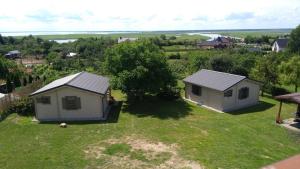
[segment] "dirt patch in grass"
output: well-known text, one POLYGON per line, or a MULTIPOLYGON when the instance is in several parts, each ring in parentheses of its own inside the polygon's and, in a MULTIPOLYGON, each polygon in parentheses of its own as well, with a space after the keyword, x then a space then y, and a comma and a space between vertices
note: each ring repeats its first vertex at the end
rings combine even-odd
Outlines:
POLYGON ((154 142, 144 139, 138 139, 132 136, 121 139, 112 139, 106 140, 98 144, 89 146, 84 151, 86 155, 89 159, 102 161, 97 167, 97 161, 87 168, 126 168, 148 168, 166 169, 170 168, 175 169, 204 169, 197 162, 184 159, 177 152, 178 148, 179 147, 175 144, 168 145, 161 142, 154 142))

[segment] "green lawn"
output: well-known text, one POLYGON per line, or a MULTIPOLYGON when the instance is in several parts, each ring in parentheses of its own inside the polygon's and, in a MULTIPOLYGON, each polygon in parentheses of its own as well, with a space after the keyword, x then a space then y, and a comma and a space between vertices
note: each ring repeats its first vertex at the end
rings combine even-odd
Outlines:
MULTIPOLYGON (((278 102, 266 97, 261 98, 261 105, 235 112, 222 114, 213 112, 182 100, 170 102, 157 99, 149 96, 144 102, 128 105, 124 102, 120 102, 119 106, 115 106, 107 123, 79 123, 69 124, 67 129, 61 128, 56 124, 38 124, 31 121, 32 117, 21 117, 13 114, 0 123, 0 168, 9 168, 13 169, 24 168, 98 168, 126 168, 126 163, 128 168, 145 168, 162 164, 173 156, 184 164, 183 160, 188 160, 198 163, 206 168, 243 168, 247 169, 257 168, 291 156, 300 152, 299 140, 300 135, 289 131, 275 124, 274 120, 278 107, 278 102), (141 148, 135 143, 146 144, 145 139, 153 146, 161 142, 158 153, 153 150, 147 150, 147 146, 141 148), (175 149, 177 153, 174 155, 175 149)), ((295 106, 291 104, 283 104, 284 117, 292 116, 289 112, 294 111, 295 106)), ((120 92, 114 91, 113 95, 120 101, 124 100, 120 92)))

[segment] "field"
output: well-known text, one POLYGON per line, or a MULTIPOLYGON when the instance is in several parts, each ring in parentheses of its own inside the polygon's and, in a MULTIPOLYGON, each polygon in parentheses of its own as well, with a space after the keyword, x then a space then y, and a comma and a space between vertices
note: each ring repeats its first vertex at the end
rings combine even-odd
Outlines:
MULTIPOLYGON (((180 100, 172 102, 160 100, 154 97, 148 97, 145 101, 130 105, 126 103, 123 95, 118 91, 112 91, 119 102, 118 106, 114 106, 108 121, 104 123, 70 123, 67 128, 61 128, 55 123, 38 124, 31 121, 33 117, 23 117, 13 114, 0 123, 0 158, 1 168, 13 169, 18 168, 123 168, 151 168, 155 166, 170 167, 170 162, 174 168, 178 167, 197 168, 201 167, 229 169, 234 168, 257 168, 291 156, 300 152, 299 141, 300 135, 289 131, 275 124, 274 120, 278 107, 278 102, 268 97, 262 97, 259 105, 235 112, 221 114, 200 107, 194 104, 180 100)), ((296 107, 291 104, 283 104, 284 117, 289 117, 296 107)))
POLYGON ((272 30, 248 30, 240 31, 242 30, 230 31, 223 31, 217 32, 222 35, 236 37, 245 38, 247 36, 260 37, 264 35, 275 37, 278 36, 282 36, 287 35, 289 34, 291 30, 289 29, 276 29, 272 30))
MULTIPOLYGON (((162 34, 165 34, 167 38, 172 36, 176 36, 177 37, 175 41, 182 41, 187 40, 191 41, 198 40, 205 40, 209 39, 208 37, 199 35, 192 35, 182 34, 178 35, 175 33, 161 32, 163 33, 157 32, 156 33, 150 32, 143 32, 139 33, 130 33, 110 34, 67 34, 47 35, 36 35, 36 37, 39 37, 43 39, 52 40, 69 39, 88 38, 92 37, 94 38, 105 37, 109 37, 114 38, 116 39, 120 37, 137 38, 141 38, 158 37, 162 34)), ((17 36, 17 38, 20 38, 22 36, 17 36)))

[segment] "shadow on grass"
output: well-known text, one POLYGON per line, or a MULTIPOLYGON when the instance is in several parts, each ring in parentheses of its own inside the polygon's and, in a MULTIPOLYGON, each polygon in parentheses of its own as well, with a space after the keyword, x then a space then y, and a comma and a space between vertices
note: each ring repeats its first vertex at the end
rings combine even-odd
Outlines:
POLYGON ((229 112, 225 112, 232 115, 238 115, 252 113, 256 113, 267 110, 268 109, 276 105, 274 104, 272 104, 264 101, 260 101, 260 103, 256 105, 245 108, 238 110, 229 112))
POLYGON ((191 106, 181 99, 169 101, 161 99, 157 97, 153 96, 147 96, 141 101, 136 101, 133 103, 127 103, 124 107, 123 111, 126 113, 132 114, 137 116, 138 117, 152 117, 162 119, 170 119, 168 118, 177 119, 182 118, 188 115, 190 115, 189 114, 191 110, 191 106))
POLYGON ((120 113, 123 102, 121 101, 117 102, 116 103, 116 104, 111 107, 110 111, 106 120, 93 120, 75 121, 64 121, 66 120, 58 121, 50 121, 40 122, 40 124, 58 124, 64 122, 68 124, 79 125, 94 124, 98 124, 113 123, 117 123, 119 118, 120 113))

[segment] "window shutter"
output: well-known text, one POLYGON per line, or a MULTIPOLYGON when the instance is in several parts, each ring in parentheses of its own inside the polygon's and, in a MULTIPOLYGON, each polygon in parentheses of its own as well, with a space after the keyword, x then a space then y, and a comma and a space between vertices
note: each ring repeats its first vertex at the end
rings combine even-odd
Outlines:
POLYGON ((76 97, 76 107, 77 109, 81 109, 81 101, 80 97, 76 97))
POLYGON ((62 99, 62 105, 63 109, 67 109, 67 107, 66 104, 67 106, 66 99, 64 96, 62 99))

